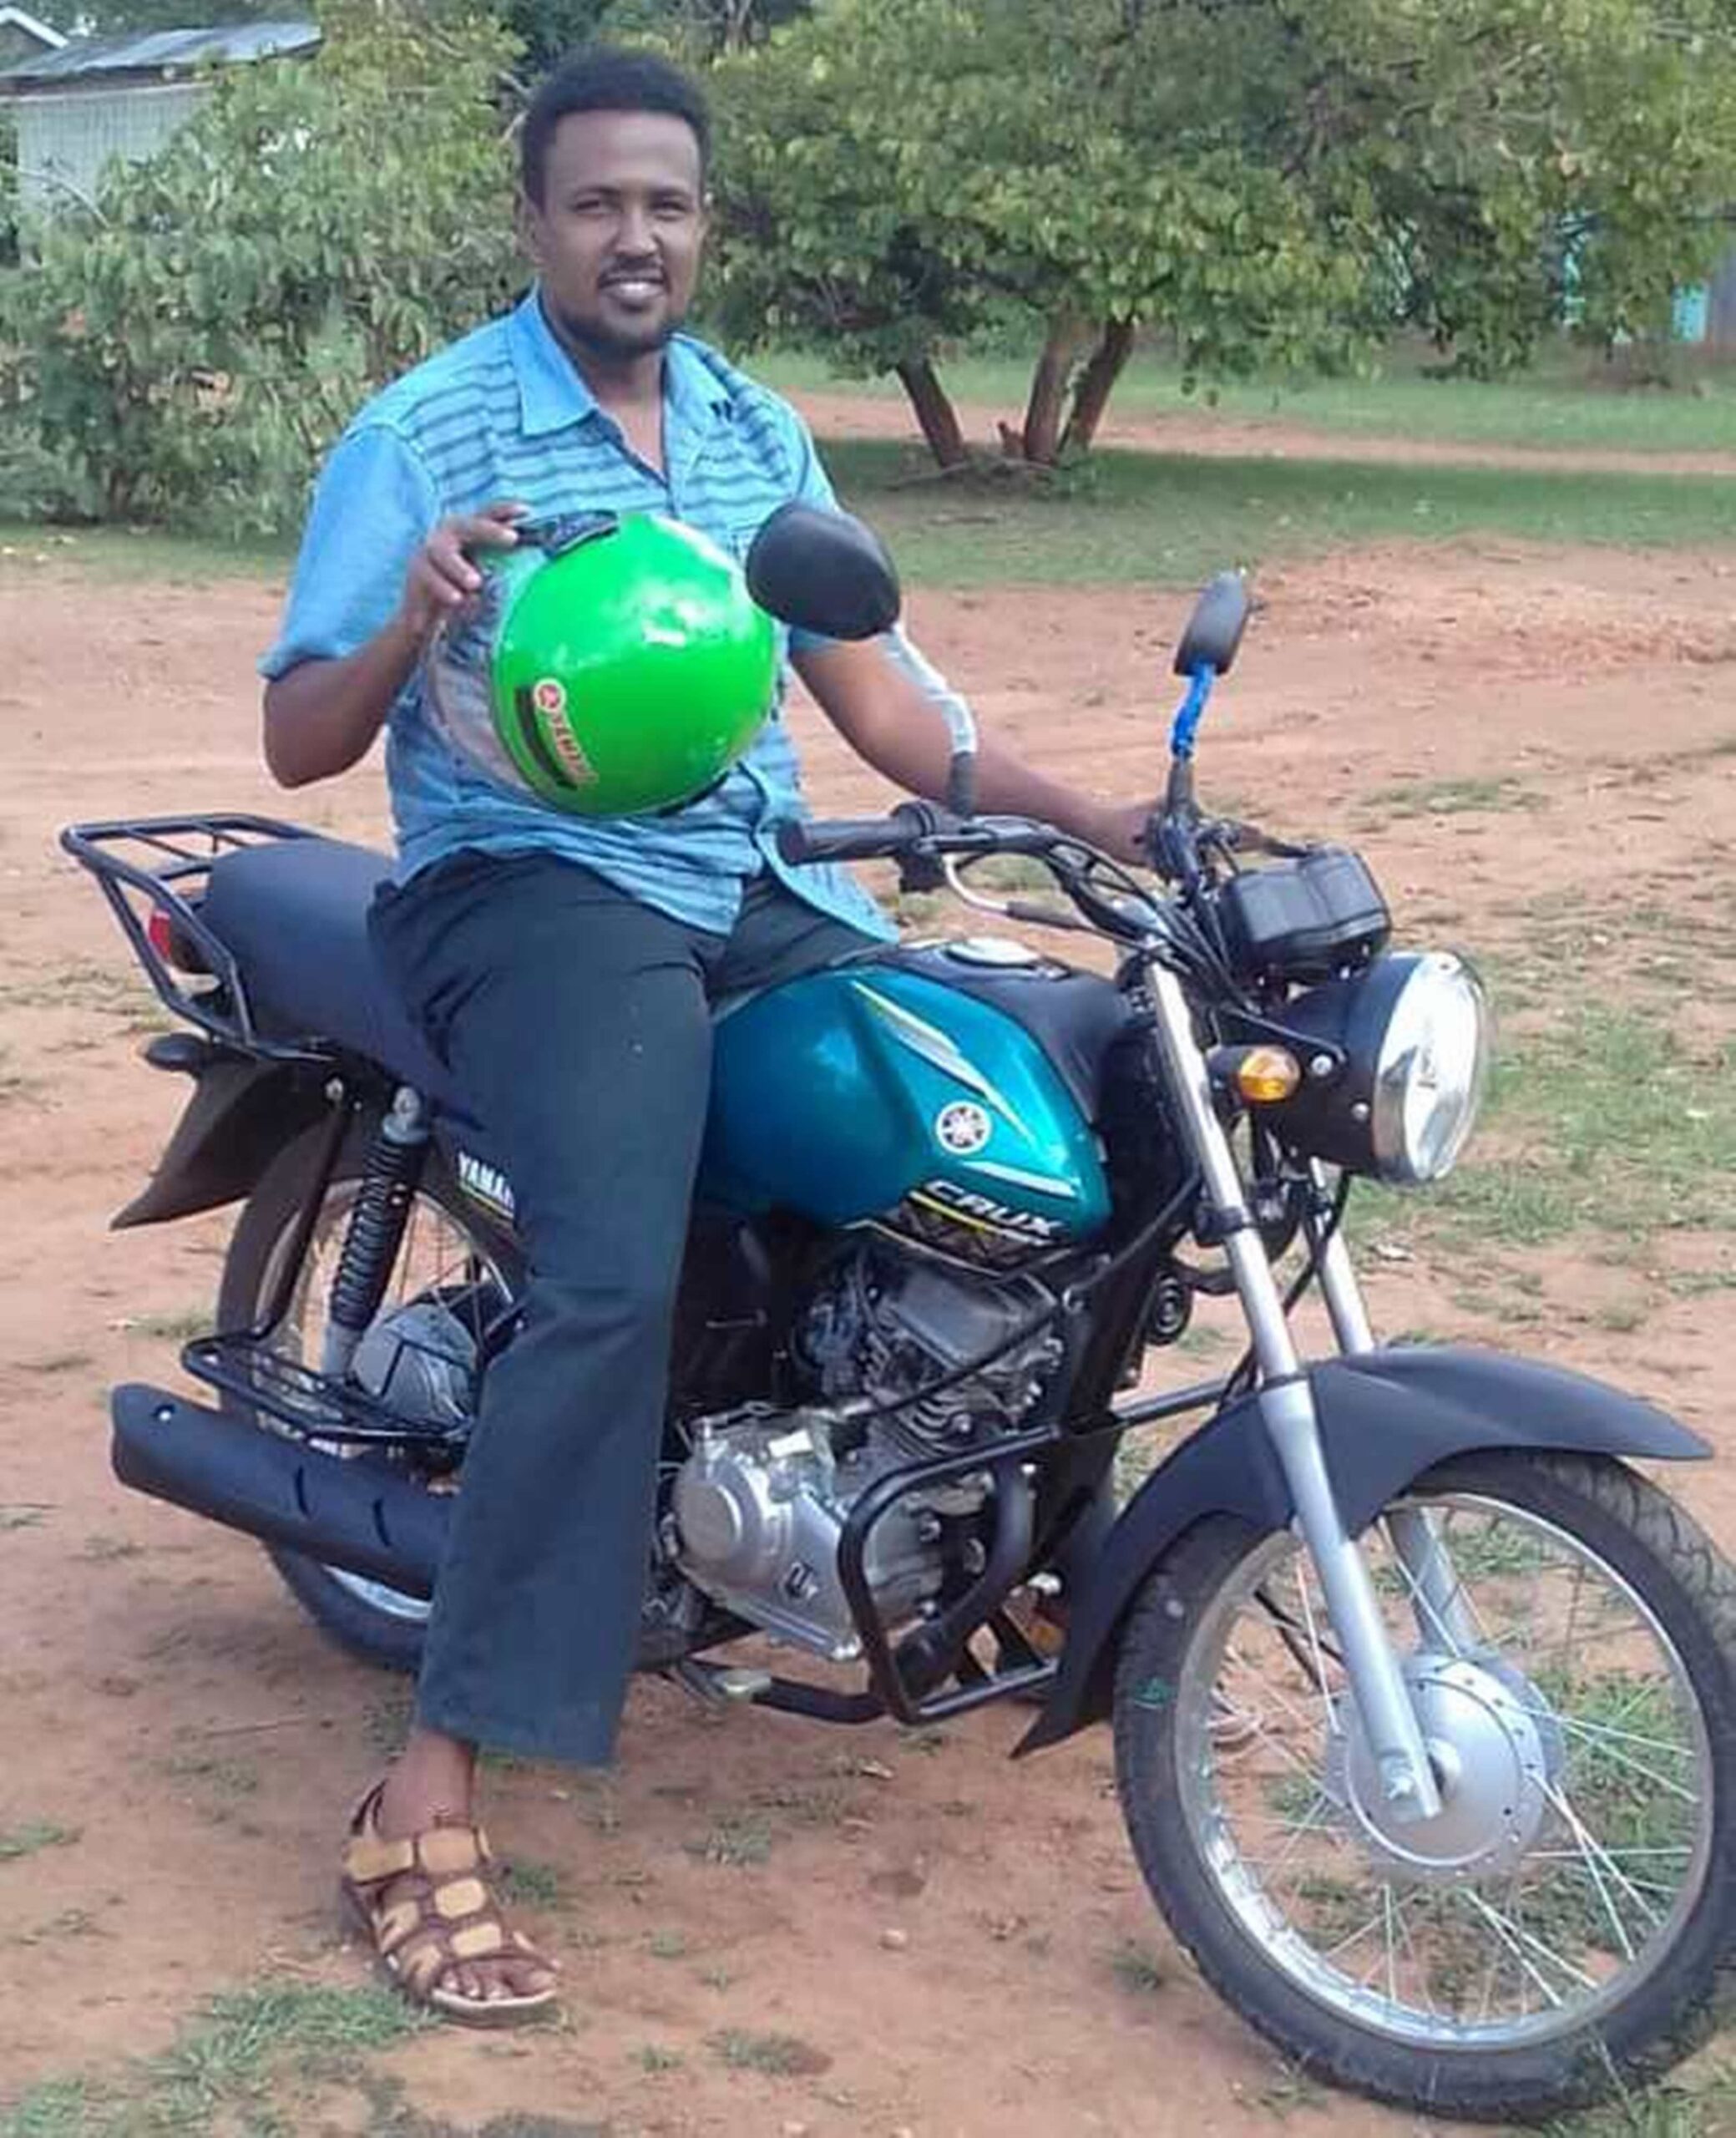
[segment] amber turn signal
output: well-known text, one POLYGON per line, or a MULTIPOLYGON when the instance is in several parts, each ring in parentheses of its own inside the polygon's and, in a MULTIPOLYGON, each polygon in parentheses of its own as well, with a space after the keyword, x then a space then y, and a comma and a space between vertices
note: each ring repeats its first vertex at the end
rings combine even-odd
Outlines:
POLYGON ((1241 1051, 1232 1072, 1232 1081, 1235 1090, 1245 1102, 1254 1104, 1278 1103, 1293 1097, 1302 1082, 1302 1068, 1296 1057, 1285 1048, 1272 1046, 1257 1046, 1241 1051))

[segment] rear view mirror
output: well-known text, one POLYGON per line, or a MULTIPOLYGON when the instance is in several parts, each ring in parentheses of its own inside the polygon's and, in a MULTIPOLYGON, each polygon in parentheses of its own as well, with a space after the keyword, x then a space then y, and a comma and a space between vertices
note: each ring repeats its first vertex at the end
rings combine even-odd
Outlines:
POLYGON ((848 514, 792 501, 775 511, 761 527, 749 550, 745 569, 749 590, 757 604, 784 623, 821 636, 845 641, 868 640, 891 628, 900 614, 901 594, 896 570, 879 539, 863 524, 848 514))
POLYGON ((1247 581, 1240 572, 1227 570, 1214 577, 1202 593, 1190 619, 1175 657, 1174 671, 1190 679, 1207 666, 1220 676, 1229 672, 1251 612, 1251 598, 1247 581))

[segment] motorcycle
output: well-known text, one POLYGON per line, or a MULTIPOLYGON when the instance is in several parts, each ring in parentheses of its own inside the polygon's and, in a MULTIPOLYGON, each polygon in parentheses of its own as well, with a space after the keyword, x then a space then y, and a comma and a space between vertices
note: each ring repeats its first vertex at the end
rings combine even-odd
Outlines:
MULTIPOLYGON (((1476 1115, 1489 1042, 1482 989, 1458 957, 1393 947, 1389 913, 1367 864, 1345 849, 1288 844, 1206 809, 1194 788, 1199 722, 1248 620, 1245 585, 1227 574, 1206 590, 1175 658, 1186 686, 1145 875, 1044 824, 974 810, 974 736, 959 730, 947 807, 907 802, 881 819, 791 822, 779 833, 785 863, 874 859, 1015 926, 1080 930, 1114 952, 1109 977, 1001 935, 886 946, 718 1008, 712 1105, 681 1294, 639 1659, 701 1695, 833 1722, 928 1724, 1000 1699, 1033 1704, 1021 1756, 1106 1721, 1130 1845, 1169 1928, 1227 2001, 1303 2069, 1416 2111, 1501 2120, 1559 2111, 1656 2075, 1709 2030, 1736 1948, 1736 1583, 1684 1512, 1629 1463, 1705 1456, 1703 1442, 1647 1403, 1551 1366, 1465 1348, 1374 1342, 1344 1226, 1359 1178, 1422 1188, 1452 1169, 1476 1115), (1227 1377, 1141 1394, 1146 1361, 1182 1338, 1199 1297, 1238 1301, 1248 1348, 1227 1377), (1200 1413, 1203 1421, 1118 1505, 1115 1457, 1130 1430, 1200 1413), (1336 1350, 1303 1360, 1290 1313, 1311 1289, 1323 1298, 1336 1350), (830 1665, 822 1679, 766 1666, 782 1647, 830 1665)), ((193 1090, 153 1180, 115 1222, 139 1227, 238 1203, 211 1333, 183 1353, 215 1406, 141 1385, 114 1392, 113 1463, 123 1482, 261 1539, 300 1604, 349 1649, 400 1668, 415 1664, 481 1381, 514 1333, 524 1274, 512 1181, 373 970, 365 920, 383 859, 267 818, 230 814, 82 824, 63 842, 98 881, 178 1030, 144 1049, 193 1090)), ((866 529, 797 505, 767 523, 747 563, 762 605, 813 631, 865 637, 898 615, 896 574, 866 529)))

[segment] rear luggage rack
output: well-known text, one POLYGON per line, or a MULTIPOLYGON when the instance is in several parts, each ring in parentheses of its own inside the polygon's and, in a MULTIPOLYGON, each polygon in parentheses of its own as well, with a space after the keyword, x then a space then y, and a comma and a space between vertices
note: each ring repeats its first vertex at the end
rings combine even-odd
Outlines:
POLYGON ((306 828, 245 813, 97 822, 69 827, 61 833, 61 847, 95 877, 158 997, 169 1010, 222 1043, 268 1059, 326 1064, 332 1056, 310 1041, 266 1037, 260 1030, 234 955, 200 918, 199 907, 212 866, 225 854, 259 844, 316 836, 306 828), (194 992, 149 930, 153 914, 163 915, 170 940, 196 953, 213 984, 194 992))
MULTIPOLYGON (((413 1420, 353 1382, 331 1378, 272 1349, 270 1336, 217 1335, 195 1339, 183 1348, 180 1364, 188 1374, 290 1430, 296 1438, 366 1447, 414 1446, 454 1450, 462 1446, 469 1419, 451 1431, 428 1421, 413 1420)), ((401 1337, 400 1352, 426 1348, 401 1337)))

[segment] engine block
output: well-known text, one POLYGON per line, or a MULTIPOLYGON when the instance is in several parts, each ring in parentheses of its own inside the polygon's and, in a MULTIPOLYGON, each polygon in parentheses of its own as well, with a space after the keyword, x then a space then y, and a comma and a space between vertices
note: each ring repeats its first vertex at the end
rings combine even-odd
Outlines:
MULTIPOLYGON (((795 1411, 703 1421, 675 1482, 671 1498, 672 1555, 690 1579, 726 1609, 836 1663, 855 1660, 862 1649, 838 1573, 838 1543, 855 1499, 887 1472, 909 1462, 904 1450, 869 1440, 841 1458, 833 1454, 828 1426, 795 1411)), ((863 1571, 888 1624, 910 1618, 941 1584, 934 1512, 915 1494, 889 1509, 870 1534, 863 1571)), ((949 1513, 966 1504, 954 1487, 945 1496, 949 1513)))

